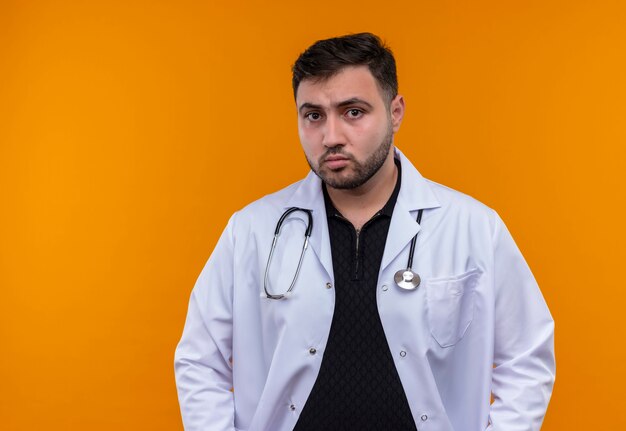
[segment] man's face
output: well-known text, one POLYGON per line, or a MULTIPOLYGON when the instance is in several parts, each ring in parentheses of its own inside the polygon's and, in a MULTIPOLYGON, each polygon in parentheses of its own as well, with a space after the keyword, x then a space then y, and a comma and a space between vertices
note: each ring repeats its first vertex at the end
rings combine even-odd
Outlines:
POLYGON ((393 157, 392 143, 394 134, 399 128, 404 111, 404 102, 401 96, 396 96, 389 106, 374 78, 366 66, 345 67, 335 75, 323 81, 305 80, 301 82, 297 91, 296 102, 298 110, 298 125, 300 140, 310 167, 328 186, 338 189, 353 189, 362 185, 376 174, 385 161, 393 157))

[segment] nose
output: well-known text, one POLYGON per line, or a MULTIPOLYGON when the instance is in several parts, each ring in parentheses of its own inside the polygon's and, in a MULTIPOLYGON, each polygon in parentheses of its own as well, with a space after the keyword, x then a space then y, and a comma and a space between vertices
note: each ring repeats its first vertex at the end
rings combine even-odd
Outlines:
POLYGON ((340 119, 338 119, 333 116, 329 116, 324 124, 323 137, 322 143, 325 147, 330 148, 342 145, 345 145, 345 137, 340 119))

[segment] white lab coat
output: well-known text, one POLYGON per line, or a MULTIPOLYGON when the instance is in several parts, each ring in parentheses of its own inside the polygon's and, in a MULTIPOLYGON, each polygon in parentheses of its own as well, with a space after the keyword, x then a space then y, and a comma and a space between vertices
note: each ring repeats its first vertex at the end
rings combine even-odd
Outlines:
MULTIPOLYGON (((377 304, 386 337, 418 431, 539 431, 550 397, 555 376, 553 321, 534 278, 502 221, 494 211, 467 196, 423 178, 399 150, 395 151, 402 164, 401 188, 390 225, 377 286, 377 304), (413 267, 423 280, 416 291, 403 291, 394 284, 394 272, 406 267, 411 239, 419 231, 413 267), (424 209, 421 225, 415 222, 418 209, 424 209)), ((318 375, 328 337, 334 308, 333 266, 321 182, 315 174, 311 173, 303 180, 255 202, 233 215, 192 291, 183 335, 175 353, 175 372, 182 415, 186 431, 248 430, 253 431, 292 431, 318 375), (313 227, 309 246, 291 299, 274 300, 261 297, 264 273, 277 220, 288 207, 312 209, 313 227)), ((270 291, 283 294, 291 282, 303 242, 306 214, 297 211, 285 222, 270 271, 270 291)))

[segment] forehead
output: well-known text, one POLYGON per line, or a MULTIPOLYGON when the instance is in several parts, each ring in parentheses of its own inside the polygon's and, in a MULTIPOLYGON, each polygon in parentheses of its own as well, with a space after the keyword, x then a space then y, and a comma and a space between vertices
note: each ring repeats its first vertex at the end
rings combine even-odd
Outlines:
POLYGON ((382 92, 374 77, 366 66, 350 66, 342 69, 337 73, 327 78, 318 80, 314 79, 307 79, 302 81, 299 86, 297 91, 296 102, 298 106, 304 103, 309 103, 329 105, 345 100, 353 98, 357 98, 365 100, 373 104, 383 102, 382 92))

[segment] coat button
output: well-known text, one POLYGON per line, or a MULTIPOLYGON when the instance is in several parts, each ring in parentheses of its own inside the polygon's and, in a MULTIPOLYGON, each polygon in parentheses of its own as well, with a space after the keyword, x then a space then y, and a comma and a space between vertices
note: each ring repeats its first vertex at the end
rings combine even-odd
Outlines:
POLYGON ((291 411, 295 411, 296 410, 296 406, 293 404, 292 403, 289 407, 289 408, 291 411))
POLYGON ((421 416, 421 420, 424 421, 426 421, 428 418, 428 416, 424 414, 421 416))
POLYGON ((309 352, 311 355, 315 355, 317 351, 316 350, 315 348, 311 348, 310 347, 309 352))
POLYGON ((332 288, 332 284, 329 282, 326 283, 326 288, 329 289, 331 289, 332 288))
POLYGON ((400 355, 401 357, 405 357, 407 353, 405 352, 407 351, 400 351, 400 355))
POLYGON ((383 291, 387 291, 388 290, 388 286, 387 285, 383 285, 382 288, 383 291))

